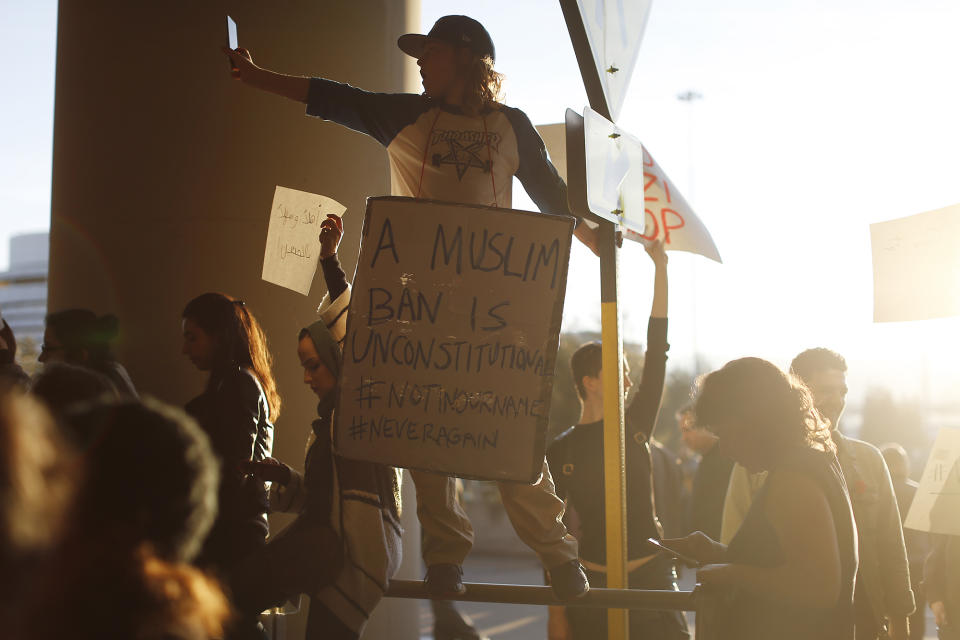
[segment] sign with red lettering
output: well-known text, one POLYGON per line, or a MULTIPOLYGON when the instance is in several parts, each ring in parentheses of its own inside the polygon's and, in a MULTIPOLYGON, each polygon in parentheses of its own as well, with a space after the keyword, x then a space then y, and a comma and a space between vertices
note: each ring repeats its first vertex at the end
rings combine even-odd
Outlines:
POLYGON ((682 195, 645 147, 643 147, 643 201, 644 221, 642 233, 637 230, 632 215, 639 207, 632 206, 633 200, 625 197, 624 215, 627 221, 624 237, 638 241, 646 241, 662 239, 668 250, 692 252, 722 263, 721 257, 709 232, 682 195), (631 210, 630 214, 626 213, 627 209, 631 210))
POLYGON ((541 474, 574 218, 512 210, 393 197, 369 198, 346 332, 334 430, 335 449, 343 457, 479 479, 534 482, 541 474))
POLYGON ((639 140, 588 107, 583 114, 587 204, 591 212, 621 225, 626 238, 641 242, 662 239, 667 250, 692 252, 722 263, 719 252, 708 230, 666 174, 639 140))

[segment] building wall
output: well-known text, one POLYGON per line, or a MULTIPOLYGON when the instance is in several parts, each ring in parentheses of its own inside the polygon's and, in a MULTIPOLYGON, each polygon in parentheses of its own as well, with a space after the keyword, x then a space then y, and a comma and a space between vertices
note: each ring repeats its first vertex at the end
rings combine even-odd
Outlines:
MULTIPOLYGON (((49 309, 84 306, 120 316, 122 337, 118 352, 141 391, 180 405, 202 390, 204 378, 180 354, 180 314, 187 300, 206 291, 222 291, 243 298, 263 324, 271 344, 284 405, 277 427, 275 455, 300 467, 316 400, 304 385, 295 350, 298 330, 312 322, 325 287, 319 274, 309 298, 260 280, 270 205, 276 184, 329 196, 347 206, 341 258, 349 275, 354 269, 365 196, 389 193, 387 157, 377 142, 337 126, 304 116, 302 105, 250 89, 231 78, 221 47, 225 42, 225 15, 229 12, 238 23, 239 42, 263 66, 292 74, 321 75, 376 91, 418 90, 415 64, 395 48, 398 35, 419 28, 419 2, 393 0, 264 2, 247 0, 180 3, 94 0, 60 3, 59 15, 50 254, 49 309)), ((417 625, 416 606, 406 605, 417 625)))
POLYGON ((13 236, 10 240, 10 263, 8 271, 0 273, 0 310, 18 340, 18 358, 29 366, 34 361, 41 343, 46 310, 49 246, 49 235, 45 232, 13 236))

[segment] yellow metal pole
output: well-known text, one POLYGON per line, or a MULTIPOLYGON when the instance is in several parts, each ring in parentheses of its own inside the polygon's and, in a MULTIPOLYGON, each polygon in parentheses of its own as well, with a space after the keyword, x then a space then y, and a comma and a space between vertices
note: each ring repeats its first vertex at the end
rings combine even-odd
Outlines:
MULTIPOLYGON (((619 259, 615 224, 605 221, 600 223, 599 240, 601 274, 602 372, 604 411, 603 439, 606 534, 606 547, 607 589, 627 589, 627 548, 626 525, 623 384, 623 356, 618 301, 619 259)), ((608 609, 608 640, 628 640, 628 609, 608 609)))

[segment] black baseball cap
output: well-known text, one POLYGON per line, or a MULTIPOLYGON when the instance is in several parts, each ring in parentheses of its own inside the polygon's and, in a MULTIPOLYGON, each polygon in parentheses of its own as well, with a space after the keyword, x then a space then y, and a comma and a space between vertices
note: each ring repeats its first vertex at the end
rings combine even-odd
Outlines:
POLYGON ((420 58, 425 45, 428 39, 433 39, 448 43, 456 47, 466 47, 479 56, 488 56, 495 61, 495 50, 490 35, 481 23, 467 16, 461 15, 448 15, 438 19, 427 35, 419 34, 407 34, 400 36, 397 43, 399 48, 405 53, 415 58, 420 58))

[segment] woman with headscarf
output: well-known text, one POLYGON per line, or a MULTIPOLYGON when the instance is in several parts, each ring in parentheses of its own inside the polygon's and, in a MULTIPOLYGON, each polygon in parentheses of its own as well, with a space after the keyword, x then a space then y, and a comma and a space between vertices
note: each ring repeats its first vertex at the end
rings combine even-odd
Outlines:
POLYGON ((298 355, 304 370, 304 381, 318 397, 317 417, 312 423, 303 474, 272 458, 246 465, 247 470, 272 483, 271 507, 275 510, 299 513, 296 521, 269 542, 264 551, 246 559, 232 575, 231 584, 235 604, 243 613, 255 613, 304 592, 311 597, 306 638, 357 639, 373 609, 382 597, 388 581, 400 563, 400 472, 393 467, 339 458, 332 449, 332 428, 337 386, 341 368, 341 352, 351 291, 335 253, 343 232, 341 218, 331 215, 321 225, 321 265, 329 292, 318 310, 321 319, 300 331, 298 338, 298 355))

